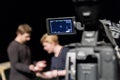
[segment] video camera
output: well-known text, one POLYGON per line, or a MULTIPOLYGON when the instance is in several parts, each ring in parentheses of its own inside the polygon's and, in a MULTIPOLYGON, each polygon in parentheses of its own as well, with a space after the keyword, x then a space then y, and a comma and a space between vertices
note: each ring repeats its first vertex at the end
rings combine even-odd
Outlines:
POLYGON ((98 40, 98 32, 96 31, 84 31, 84 27, 81 26, 80 22, 76 22, 75 17, 59 17, 57 18, 48 18, 46 19, 47 25, 47 30, 48 34, 63 35, 67 35, 76 34, 75 28, 80 29, 78 30, 83 30, 82 39, 80 43, 72 43, 68 45, 67 46, 67 47, 72 46, 74 47, 70 49, 67 54, 66 61, 66 70, 67 72, 65 78, 66 76, 66 80, 118 80, 117 77, 117 63, 116 52, 112 45, 107 43, 102 43, 98 44, 97 38, 98 40))

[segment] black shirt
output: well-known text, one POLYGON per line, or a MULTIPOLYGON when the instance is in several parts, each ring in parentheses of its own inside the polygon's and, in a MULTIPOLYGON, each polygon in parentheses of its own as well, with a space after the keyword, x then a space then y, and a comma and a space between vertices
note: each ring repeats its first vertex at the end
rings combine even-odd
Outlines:
MULTIPOLYGON (((51 70, 64 70, 65 68, 66 60, 66 56, 69 49, 65 47, 63 47, 60 52, 58 57, 53 56, 51 60, 51 70)), ((65 79, 64 75, 63 77, 59 77, 59 80, 65 80, 65 79)))
POLYGON ((12 41, 9 45, 7 50, 8 52, 8 56, 11 64, 10 79, 8 80, 32 80, 33 76, 31 72, 32 71, 30 71, 28 66, 30 65, 31 61, 31 52, 28 46, 24 44, 21 44, 14 40, 15 41, 12 41))

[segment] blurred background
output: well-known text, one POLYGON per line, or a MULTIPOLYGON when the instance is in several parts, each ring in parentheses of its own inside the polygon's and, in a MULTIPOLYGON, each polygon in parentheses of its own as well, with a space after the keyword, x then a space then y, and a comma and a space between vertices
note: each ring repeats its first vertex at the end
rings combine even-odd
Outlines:
MULTIPOLYGON (((19 24, 24 23, 28 23, 33 29, 33 31, 31 37, 31 41, 29 41, 29 45, 31 49, 32 53, 32 57, 33 61, 42 60, 47 60, 49 63, 50 59, 50 55, 49 55, 44 51, 42 46, 40 43, 40 39, 43 34, 46 33, 46 18, 61 17, 65 17, 74 16, 75 14, 73 5, 71 0, 33 0, 8 0, 6 1, 0 1, 0 39, 0 63, 7 61, 8 61, 7 50, 6 52, 9 43, 14 39, 16 35, 15 31, 19 24)), ((102 19, 107 19, 112 21, 117 22, 120 20, 120 0, 103 0, 101 4, 101 9, 102 9, 100 17, 102 19)), ((68 35, 60 36, 59 38, 60 44, 64 45, 73 42, 78 42, 80 38, 79 39, 79 34, 74 35, 76 36, 66 36, 68 35)))
MULTIPOLYGON (((9 43, 11 41, 15 38, 16 34, 15 32, 18 25, 22 23, 26 23, 30 24, 30 25, 33 29, 32 35, 31 36, 31 40, 29 43, 30 46, 32 51, 33 57, 34 60, 45 59, 43 58, 47 59, 48 56, 46 52, 44 53, 42 46, 40 43, 40 39, 42 35, 46 32, 46 18, 61 17, 65 17, 74 16, 75 14, 73 5, 71 0, 42 0, 38 1, 34 0, 29 1, 25 0, 19 0, 15 1, 11 0, 6 0, 8 1, 1 1, 0 4, 0 41, 0 62, 8 61, 7 54, 6 50, 9 43)), ((100 18, 105 19, 106 19, 117 22, 120 20, 120 1, 118 0, 103 0, 101 4, 101 8, 102 10, 100 14, 101 14, 100 18)), ((75 41, 79 41, 79 36, 74 38, 70 38, 74 36, 69 36, 63 35, 65 36, 60 36, 60 38, 59 39, 61 44, 67 44, 75 41)))

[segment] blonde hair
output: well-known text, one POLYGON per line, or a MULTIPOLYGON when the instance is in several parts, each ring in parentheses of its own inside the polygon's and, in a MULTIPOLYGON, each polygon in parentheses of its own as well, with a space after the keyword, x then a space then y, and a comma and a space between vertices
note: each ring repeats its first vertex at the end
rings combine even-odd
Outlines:
POLYGON ((27 33, 31 34, 32 28, 31 29, 30 25, 26 24, 20 24, 17 29, 16 33, 19 34, 19 33, 22 34, 27 33))
POLYGON ((58 38, 58 36, 56 35, 48 35, 46 32, 42 37, 40 41, 41 43, 45 42, 52 43, 53 42, 57 44, 59 43, 58 38))

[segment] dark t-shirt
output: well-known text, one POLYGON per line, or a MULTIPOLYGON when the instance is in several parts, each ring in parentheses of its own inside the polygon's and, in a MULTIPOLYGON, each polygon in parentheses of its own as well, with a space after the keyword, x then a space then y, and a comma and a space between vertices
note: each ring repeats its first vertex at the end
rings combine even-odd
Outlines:
POLYGON ((9 45, 7 50, 9 59, 11 64, 11 67, 10 76, 9 80, 30 80, 34 77, 33 76, 31 72, 28 67, 30 65, 31 61, 31 52, 28 46, 24 44, 21 44, 16 41, 12 41, 9 45))
MULTIPOLYGON (((66 55, 69 49, 70 48, 63 47, 60 52, 59 56, 57 57, 53 56, 51 60, 51 70, 64 70, 65 68, 66 59, 66 55)), ((59 77, 59 80, 65 80, 65 79, 64 75, 63 77, 59 77)))

